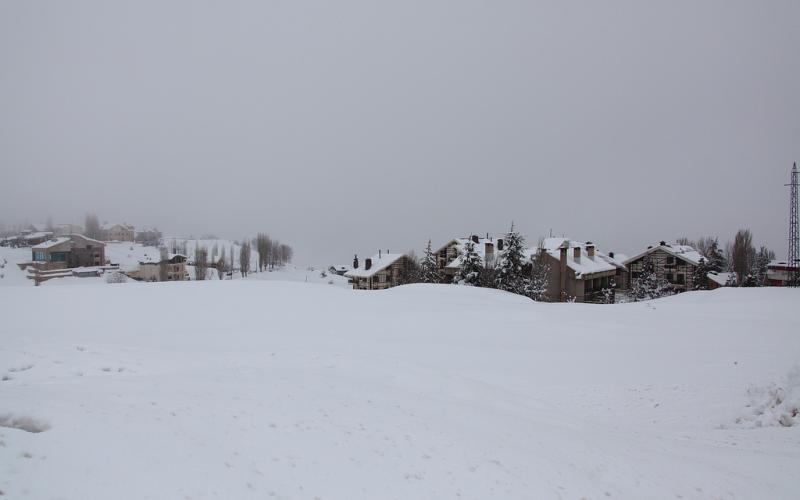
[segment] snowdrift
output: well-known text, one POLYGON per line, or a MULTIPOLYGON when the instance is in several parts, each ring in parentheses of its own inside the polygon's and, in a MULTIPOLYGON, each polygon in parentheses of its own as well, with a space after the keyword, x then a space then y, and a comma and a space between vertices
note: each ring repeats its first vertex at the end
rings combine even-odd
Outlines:
POLYGON ((380 292, 357 292, 339 287, 240 279, 233 281, 0 288, 0 489, 7 498, 127 499, 162 498, 442 499, 447 498, 796 498, 800 465, 800 425, 791 414, 797 396, 796 371, 800 361, 800 290, 763 289, 689 293, 654 302, 604 306, 536 303, 502 292, 451 286, 413 285, 380 292))

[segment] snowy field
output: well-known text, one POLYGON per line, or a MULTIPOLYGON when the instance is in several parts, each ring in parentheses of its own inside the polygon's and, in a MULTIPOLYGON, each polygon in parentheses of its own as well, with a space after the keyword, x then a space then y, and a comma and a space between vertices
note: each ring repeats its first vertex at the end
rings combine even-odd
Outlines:
POLYGON ((800 486, 800 418, 791 416, 800 399, 800 289, 731 289, 683 295, 652 302, 611 306, 537 303, 501 292, 463 287, 414 285, 381 292, 356 292, 339 287, 250 279, 227 281, 89 286, 0 286, 0 491, 10 499, 394 499, 537 499, 676 498, 797 499, 800 486))

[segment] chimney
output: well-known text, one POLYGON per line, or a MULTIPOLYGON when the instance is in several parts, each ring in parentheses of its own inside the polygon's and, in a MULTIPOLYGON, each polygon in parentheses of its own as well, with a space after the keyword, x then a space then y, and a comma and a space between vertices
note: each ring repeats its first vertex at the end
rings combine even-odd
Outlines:
POLYGON ((498 238, 497 243, 497 247, 498 251, 502 251, 504 247, 504 242, 502 238, 498 238))
POLYGON ((595 245, 590 241, 586 242, 586 246, 587 254, 589 258, 594 258, 595 254, 595 245))
POLYGON ((581 254, 581 250, 580 246, 578 246, 573 248, 573 257, 576 261, 580 260, 581 254))
POLYGON ((381 250, 379 248, 379 252, 378 256, 380 260, 382 256, 381 254, 381 250))
POLYGON ((372 260, 371 258, 367 258, 366 260, 365 258, 365 270, 370 270, 372 266, 372 260))
POLYGON ((560 263, 559 267, 560 289, 559 300, 563 302, 566 301, 567 294, 566 290, 567 259, 569 242, 565 240, 560 247, 560 263))
POLYGON ((613 251, 610 251, 608 254, 609 257, 613 259, 615 254, 614 253, 613 251))
POLYGON ((478 244, 479 242, 479 237, 477 235, 473 235, 471 238, 473 242, 473 243, 478 244))
POLYGON ((665 241, 661 241, 660 244, 660 246, 666 246, 666 242, 665 241))
POLYGON ((358 255, 354 255, 353 265, 353 269, 358 269, 359 263, 357 256, 358 255))

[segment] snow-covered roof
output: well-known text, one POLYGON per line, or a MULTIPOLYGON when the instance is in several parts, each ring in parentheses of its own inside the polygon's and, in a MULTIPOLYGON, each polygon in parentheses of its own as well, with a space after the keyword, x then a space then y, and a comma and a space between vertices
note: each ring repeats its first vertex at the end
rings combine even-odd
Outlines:
POLYGON ((365 278, 373 276, 376 273, 390 266, 405 256, 405 254, 399 253, 382 253, 372 256, 371 261, 371 266, 369 270, 364 269, 365 264, 361 264, 358 268, 348 271, 345 275, 346 277, 361 278, 365 278))
POLYGON ((32 250, 43 250, 48 249, 53 247, 70 241, 70 237, 59 237, 42 243, 32 247, 32 250))
POLYGON ((708 278, 716 283, 721 286, 726 286, 729 280, 733 273, 727 272, 712 272, 707 273, 708 278))
POLYGON ((486 244, 488 243, 492 245, 494 256, 498 255, 497 244, 497 238, 479 238, 477 243, 470 237, 464 238, 457 238, 450 240, 447 244, 440 248, 437 252, 442 250, 455 244, 458 252, 456 258, 445 266, 452 269, 456 269, 460 267, 462 263, 465 250, 465 245, 471 241, 474 245, 474 251, 479 257, 482 264, 486 266, 486 244))
POLYGON ((626 265, 647 255, 660 249, 661 250, 675 257, 683 260, 693 265, 698 265, 701 259, 705 258, 692 247, 687 245, 669 244, 658 244, 660 245, 653 246, 638 254, 625 260, 626 265))
POLYGON ((349 266, 343 265, 332 265, 328 268, 330 269, 334 269, 340 272, 345 272, 349 270, 350 268, 349 266))
POLYGON ((624 264, 616 258, 613 258, 604 253, 600 252, 595 248, 594 256, 590 257, 586 248, 586 244, 565 238, 545 238, 543 246, 550 256, 560 261, 560 256, 561 246, 566 243, 569 248, 567 252, 567 267, 573 270, 577 278, 604 272, 614 271, 618 268, 625 269, 624 264), (574 248, 579 248, 579 258, 575 259, 574 248))
POLYGON ((25 239, 28 240, 36 239, 41 238, 45 238, 51 236, 52 236, 53 233, 49 231, 39 231, 37 232, 30 233, 26 235, 25 234, 25 239))

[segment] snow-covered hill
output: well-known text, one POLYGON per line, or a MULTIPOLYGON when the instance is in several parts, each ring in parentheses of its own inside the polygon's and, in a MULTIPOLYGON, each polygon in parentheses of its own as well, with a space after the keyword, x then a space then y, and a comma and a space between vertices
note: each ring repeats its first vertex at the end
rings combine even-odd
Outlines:
POLYGON ((800 291, 783 289, 731 289, 687 294, 648 303, 607 306, 537 303, 497 291, 449 286, 414 285, 381 292, 357 292, 337 287, 251 280, 73 287, 7 287, 0 289, 0 488, 6 498, 121 499, 166 498, 430 499, 631 498, 796 498, 800 465, 800 423, 791 411, 799 400, 800 291))

